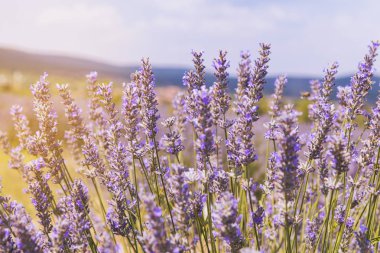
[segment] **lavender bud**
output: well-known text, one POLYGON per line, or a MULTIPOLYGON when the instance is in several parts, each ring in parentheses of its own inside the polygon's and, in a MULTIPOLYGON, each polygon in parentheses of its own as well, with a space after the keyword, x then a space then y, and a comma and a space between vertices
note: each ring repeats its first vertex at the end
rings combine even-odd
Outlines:
POLYGON ((245 243, 245 239, 240 229, 239 225, 241 217, 238 213, 238 202, 233 196, 230 192, 224 192, 216 203, 215 208, 212 213, 212 219, 219 235, 231 248, 231 252, 236 252, 243 247, 245 243))

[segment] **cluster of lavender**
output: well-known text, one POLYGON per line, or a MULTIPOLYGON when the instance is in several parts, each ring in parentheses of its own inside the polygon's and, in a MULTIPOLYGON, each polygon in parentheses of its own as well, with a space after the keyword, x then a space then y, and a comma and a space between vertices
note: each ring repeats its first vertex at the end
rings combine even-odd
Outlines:
POLYGON ((6 196, 0 196, 0 252, 208 252, 378 252, 380 237, 379 206, 380 182, 380 97, 371 111, 366 108, 366 96, 373 85, 373 67, 379 43, 374 41, 348 87, 338 87, 338 103, 331 99, 338 67, 335 62, 325 70, 323 79, 312 82, 309 108, 310 132, 300 133, 298 118, 301 114, 282 97, 288 79, 282 75, 275 81, 275 91, 271 101, 266 134, 267 155, 261 158, 255 133, 261 133, 259 108, 269 64, 270 45, 261 43, 258 58, 252 62, 249 52, 242 53, 238 69, 236 96, 230 95, 227 53, 222 50, 213 62, 215 81, 211 87, 206 86, 203 52, 193 52, 194 69, 186 73, 183 79, 186 90, 178 94, 173 102, 173 115, 161 121, 153 71, 148 59, 143 59, 141 69, 132 74, 130 83, 123 84, 122 106, 118 105, 113 98, 112 83, 98 83, 96 71, 87 75, 89 103, 87 114, 82 113, 72 96, 68 84, 57 85, 65 110, 68 126, 64 141, 58 138, 57 114, 54 110, 46 73, 31 88, 38 129, 32 130, 21 106, 13 106, 11 112, 18 140, 16 145, 10 143, 6 134, 0 133, 0 142, 5 153, 9 155, 9 167, 18 170, 28 185, 27 192, 36 211, 36 217, 29 215, 23 206, 6 196), (77 168, 68 168, 62 149, 67 145, 71 150, 77 168), (73 178, 74 169, 81 174, 73 178))

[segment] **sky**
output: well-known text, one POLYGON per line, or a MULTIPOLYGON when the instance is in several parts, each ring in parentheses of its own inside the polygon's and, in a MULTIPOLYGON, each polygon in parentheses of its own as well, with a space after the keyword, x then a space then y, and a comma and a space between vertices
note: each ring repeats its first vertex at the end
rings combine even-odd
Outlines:
MULTIPOLYGON (((217 55, 219 49, 227 50, 233 73, 236 68, 241 50, 249 50, 255 58, 260 42, 272 43, 272 53, 269 73, 273 75, 283 73, 291 75, 306 75, 321 76, 324 68, 334 61, 339 61, 341 74, 352 73, 367 50, 367 46, 371 40, 380 40, 380 0, 261 0, 102 0, 0 0, 0 47, 9 47, 33 52, 77 56, 119 65, 137 64, 142 57, 149 57, 154 66, 191 67, 191 50, 205 50, 206 65, 211 66, 212 59, 217 55)), ((375 66, 380 70, 380 63, 375 66)))

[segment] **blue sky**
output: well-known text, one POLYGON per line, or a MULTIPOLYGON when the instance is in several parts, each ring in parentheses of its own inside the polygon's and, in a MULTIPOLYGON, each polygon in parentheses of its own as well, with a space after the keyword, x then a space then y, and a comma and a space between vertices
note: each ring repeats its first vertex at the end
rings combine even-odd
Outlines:
MULTIPOLYGON (((319 76, 327 65, 336 60, 340 63, 340 73, 344 74, 353 72, 364 54, 370 41, 376 39, 380 39, 380 0, 349 1, 345 0, 321 0, 317 1, 297 0, 268 0, 264 1, 250 0, 112 0, 108 1, 92 0, 38 0, 30 1, 12 0, 0 0, 0 46, 10 47, 34 51, 79 56, 116 64, 136 64, 142 56, 149 56, 154 65, 175 66, 189 66, 191 62, 191 49, 206 50, 206 62, 209 66, 218 49, 227 49, 234 70, 239 59, 239 51, 248 49, 255 57, 259 42, 268 42, 272 44, 272 61, 270 67, 270 74, 286 73, 290 74, 319 76)), ((375 67, 380 67, 378 62, 375 67)))

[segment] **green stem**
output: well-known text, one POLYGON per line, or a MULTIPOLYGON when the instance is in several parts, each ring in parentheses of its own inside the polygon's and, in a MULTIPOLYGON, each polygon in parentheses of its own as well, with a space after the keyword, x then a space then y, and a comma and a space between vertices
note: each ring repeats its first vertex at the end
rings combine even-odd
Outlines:
POLYGON ((159 173, 161 181, 164 192, 164 194, 168 209, 171 220, 172 225, 174 233, 176 232, 176 230, 173 217, 172 214, 171 206, 167 195, 167 192, 165 184, 162 173, 160 172, 162 171, 161 168, 160 159, 159 159, 157 143, 155 138, 153 138, 154 145, 156 158, 158 167, 160 174, 159 173))
POLYGON ((132 157, 133 171, 133 175, 134 183, 136 188, 137 204, 138 220, 139 218, 140 231, 143 232, 142 220, 141 219, 140 203, 140 199, 138 193, 137 175, 137 171, 135 163, 135 159, 133 158, 132 157))

